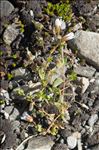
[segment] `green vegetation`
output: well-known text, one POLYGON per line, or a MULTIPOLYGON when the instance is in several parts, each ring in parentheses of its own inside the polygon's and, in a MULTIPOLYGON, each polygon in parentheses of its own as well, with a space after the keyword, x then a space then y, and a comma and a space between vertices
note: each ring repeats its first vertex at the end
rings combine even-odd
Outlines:
POLYGON ((0 99, 0 105, 4 104, 5 103, 4 100, 0 99))
MULTIPOLYGON (((47 57, 43 56, 42 63, 37 63, 36 57, 32 60, 32 64, 35 63, 33 70, 37 76, 38 82, 40 86, 37 90, 35 88, 37 83, 32 83, 35 85, 29 87, 31 91, 26 91, 20 87, 15 90, 14 91, 15 95, 17 95, 25 100, 31 105, 32 109, 30 109, 31 116, 33 117, 33 123, 34 127, 39 134, 50 134, 55 135, 58 133, 59 129, 64 128, 64 124, 67 122, 68 118, 68 113, 69 104, 65 98, 65 94, 69 95, 71 93, 66 93, 65 89, 69 87, 74 80, 76 80, 77 76, 73 71, 72 66, 73 68, 73 62, 74 64, 72 57, 73 57, 69 51, 66 47, 66 40, 65 36, 59 35, 62 37, 60 38, 55 37, 55 41, 53 42, 51 37, 51 39, 52 43, 49 43, 53 45, 49 48, 49 51, 46 56, 47 57), (69 74, 65 71, 70 70, 69 74), (32 88, 34 88, 34 92, 33 90, 32 88), (57 54, 54 53, 57 52, 57 54)), ((54 4, 50 2, 48 2, 48 6, 44 10, 49 16, 53 16, 55 15, 61 17, 65 21, 70 21, 72 17, 72 10, 70 5, 69 0, 64 1, 66 2, 62 2, 54 4)), ((48 32, 41 23, 34 21, 32 21, 32 22, 34 26, 37 31, 40 31, 40 35, 39 32, 35 32, 34 37, 34 44, 41 50, 45 48, 46 49, 43 36, 45 33, 45 37, 47 37, 51 36, 48 29, 48 32)), ((12 66, 15 67, 16 65, 17 54, 13 54, 12 56, 13 62, 12 66)), ((20 32, 24 33, 24 25, 19 20, 20 32)), ((8 80, 12 80, 13 76, 10 72, 6 75, 8 76, 8 80)), ((33 57, 32 52, 29 51, 30 55, 29 53, 28 62, 31 61, 31 57, 33 57)), ((3 54, 1 53, 0 53, 1 56, 3 54)), ((30 67, 28 64, 27 67, 30 67)), ((32 65, 31 64, 31 69, 32 69, 32 65)), ((50 38, 48 38, 49 40, 50 42, 50 38)))
POLYGON ((10 73, 7 74, 8 80, 11 80, 13 77, 14 76, 10 73))
POLYGON ((61 18, 65 21, 70 21, 72 17, 72 10, 70 5, 69 0, 66 0, 64 3, 62 2, 54 4, 53 4, 50 2, 48 2, 48 5, 46 9, 45 7, 45 11, 48 15, 53 16, 55 14, 57 16, 63 17, 61 18))
POLYGON ((48 133, 54 135, 56 135, 57 134, 59 129, 61 128, 63 129, 64 127, 64 123, 68 120, 68 116, 66 119, 66 113, 69 107, 69 102, 68 104, 64 98, 65 96, 65 88, 70 85, 68 84, 64 85, 67 79, 69 84, 72 81, 76 80, 76 74, 72 71, 66 78, 65 73, 65 69, 66 65, 70 65, 68 66, 72 67, 70 60, 69 62, 69 57, 67 60, 67 55, 65 54, 63 50, 65 45, 65 43, 60 41, 60 44, 58 41, 58 46, 54 46, 50 52, 49 56, 46 59, 42 64, 36 67, 36 74, 37 74, 39 78, 39 82, 41 83, 41 87, 40 90, 32 95, 31 94, 27 96, 26 97, 27 101, 28 101, 33 104, 32 115, 34 119, 34 126, 38 133, 42 134, 46 134, 48 133), (50 69, 50 64, 56 60, 53 59, 53 55, 54 51, 58 51, 58 53, 59 53, 55 63, 56 64, 55 67, 51 68, 50 69))

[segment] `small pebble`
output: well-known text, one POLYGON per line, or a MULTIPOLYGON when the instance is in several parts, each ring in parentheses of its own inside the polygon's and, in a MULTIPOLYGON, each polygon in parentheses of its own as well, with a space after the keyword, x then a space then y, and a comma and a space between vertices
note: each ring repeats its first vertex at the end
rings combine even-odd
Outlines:
POLYGON ((92 114, 88 121, 88 125, 92 127, 98 119, 98 115, 96 114, 92 114))
POLYGON ((84 77, 82 77, 82 86, 83 84, 82 89, 82 93, 86 93, 85 92, 87 89, 89 85, 89 79, 88 79, 84 77))
POLYGON ((64 139, 61 139, 60 142, 62 144, 64 144, 64 139))
POLYGON ((34 15, 33 10, 30 10, 30 14, 34 19, 34 15))
POLYGON ((68 146, 70 149, 74 149, 76 147, 77 143, 77 138, 72 135, 68 137, 67 138, 67 142, 68 146))
POLYGON ((18 26, 17 25, 13 23, 14 24, 9 25, 4 32, 3 37, 4 42, 8 45, 9 45, 16 39, 20 32, 18 28, 17 30, 18 26))

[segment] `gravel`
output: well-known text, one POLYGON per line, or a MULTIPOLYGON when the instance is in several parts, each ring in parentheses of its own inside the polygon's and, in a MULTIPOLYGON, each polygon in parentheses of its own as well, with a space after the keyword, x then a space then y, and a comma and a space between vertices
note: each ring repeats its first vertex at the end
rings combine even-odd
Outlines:
POLYGON ((92 114, 88 121, 88 125, 92 127, 93 127, 93 126, 96 122, 98 119, 98 115, 96 114, 92 114))

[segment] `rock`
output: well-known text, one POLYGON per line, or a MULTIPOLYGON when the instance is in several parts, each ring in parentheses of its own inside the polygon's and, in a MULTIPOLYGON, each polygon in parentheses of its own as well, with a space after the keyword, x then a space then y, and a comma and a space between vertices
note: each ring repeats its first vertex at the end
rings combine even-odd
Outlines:
POLYGON ((78 75, 89 78, 92 78, 95 73, 96 69, 92 67, 87 66, 83 66, 77 65, 79 66, 75 66, 74 69, 74 70, 76 73, 78 75))
POLYGON ((92 148, 91 150, 99 150, 99 144, 93 147, 92 148))
POLYGON ((61 145, 62 144, 64 144, 64 139, 62 137, 60 140, 61 145))
POLYGON ((50 136, 44 136, 46 137, 42 136, 37 136, 39 137, 35 137, 28 141, 28 143, 27 150, 33 150, 31 149, 36 150, 51 150, 52 147, 54 143, 50 136))
POLYGON ((95 31, 93 32, 98 32, 99 34, 99 14, 97 12, 95 15, 89 18, 87 22, 90 30, 95 31))
POLYGON ((95 14, 93 19, 94 19, 96 26, 99 27, 99 14, 97 14, 99 13, 95 14))
POLYGON ((40 1, 34 0, 35 1, 31 0, 28 2, 27 8, 28 6, 28 10, 29 9, 33 10, 34 14, 34 16, 39 17, 42 15, 42 12, 41 3, 45 4, 44 3, 46 4, 46 1, 44 0, 40 1))
POLYGON ((6 29, 3 35, 3 39, 6 44, 9 45, 16 39, 20 32, 19 28, 18 30, 18 24, 17 26, 14 22, 13 24, 9 25, 6 29))
POLYGON ((88 121, 89 126, 93 127, 93 126, 98 119, 98 115, 96 114, 92 114, 88 121))
POLYGON ((65 144, 55 144, 52 149, 53 150, 69 150, 67 145, 65 144))
POLYGON ((13 90, 11 93, 11 98, 15 100, 17 99, 18 100, 27 100, 25 99, 30 100, 29 97, 31 97, 32 99, 33 94, 40 91, 41 87, 41 84, 37 84, 40 83, 39 81, 38 83, 34 83, 34 86, 30 85, 33 87, 29 87, 29 85, 26 85, 20 86, 14 89, 13 90))
POLYGON ((89 79, 88 79, 84 77, 82 77, 82 93, 84 93, 87 89, 89 85, 89 79))
POLYGON ((9 114, 10 118, 10 120, 16 120, 19 115, 19 111, 15 108, 13 107, 15 106, 9 106, 5 107, 5 112, 9 114))
POLYGON ((95 74, 95 78, 99 78, 99 72, 96 72, 95 74))
POLYGON ((11 71, 11 74, 15 77, 20 76, 24 76, 26 72, 26 69, 25 69, 21 67, 19 68, 18 68, 14 70, 11 71))
POLYGON ((10 100, 11 100, 9 96, 9 94, 7 90, 1 89, 0 94, 0 96, 2 96, 8 106, 10 100))
POLYGON ((5 109, 5 111, 9 114, 13 111, 14 107, 15 106, 7 106, 5 109))
POLYGON ((9 89, 8 88, 8 81, 6 80, 1 80, 0 83, 0 87, 5 90, 9 89))
POLYGON ((28 86, 25 86, 25 85, 21 87, 18 87, 14 89, 13 90, 11 93, 11 98, 14 99, 21 100, 25 100, 26 98, 26 97, 25 93, 28 92, 28 88, 29 90, 28 86))
POLYGON ((14 6, 7 0, 1 0, 0 3, 0 18, 9 16, 12 11, 14 10, 14 6))
POLYGON ((94 82, 91 83, 88 90, 90 91, 91 97, 95 97, 94 96, 99 94, 99 78, 96 78, 94 82))
POLYGON ((14 149, 13 148, 15 147, 16 143, 16 137, 13 131, 12 130, 12 125, 9 119, 4 119, 0 117, 0 135, 3 130, 4 135, 5 133, 6 139, 5 137, 5 142, 1 144, 0 142, 0 150, 14 149))
POLYGON ((61 130, 60 131, 61 138, 62 136, 66 142, 67 137, 71 135, 71 128, 68 124, 65 129, 61 130))
POLYGON ((67 137, 67 142, 68 146, 70 149, 74 149, 76 146, 78 142, 80 147, 81 142, 80 144, 81 138, 81 133, 77 132, 74 132, 72 135, 67 137))
POLYGON ((90 63, 92 65, 96 68, 99 69, 99 34, 97 33, 91 32, 80 30, 75 33, 75 38, 69 41, 68 44, 70 48, 74 50, 75 49, 79 50, 78 51, 78 55, 81 57, 85 58, 86 62, 90 63))
MULTIPOLYGON (((23 79, 26 80, 31 80, 32 78, 32 76, 29 70, 22 67, 15 69, 11 71, 12 76, 13 74, 14 80, 22 79, 21 80, 23 79)), ((33 61, 33 60, 32 59, 32 61, 33 61)))
POLYGON ((9 114, 2 109, 0 111, 4 116, 5 119, 9 119, 9 114))
POLYGON ((68 146, 70 149, 74 149, 76 147, 77 143, 77 138, 72 135, 68 137, 67 138, 67 142, 68 146))
POLYGON ((16 120, 19 115, 19 112, 15 107, 14 110, 12 114, 10 116, 10 120, 16 120))
POLYGON ((99 144, 99 129, 98 132, 94 133, 96 134, 91 135, 90 134, 86 140, 87 145, 88 143, 88 147, 92 147, 99 144))
POLYGON ((11 90, 17 88, 19 85, 16 80, 11 80, 9 83, 9 89, 11 90))
POLYGON ((98 0, 91 1, 81 0, 76 0, 76 9, 79 11, 80 15, 90 17, 88 16, 92 16, 95 12, 96 14, 96 12, 98 8, 97 4, 98 6, 98 0))
POLYGON ((12 129, 14 132, 19 134, 20 132, 20 122, 18 120, 14 120, 13 122, 12 120, 12 129))
POLYGON ((99 97, 94 103, 94 108, 96 112, 99 112, 99 97))

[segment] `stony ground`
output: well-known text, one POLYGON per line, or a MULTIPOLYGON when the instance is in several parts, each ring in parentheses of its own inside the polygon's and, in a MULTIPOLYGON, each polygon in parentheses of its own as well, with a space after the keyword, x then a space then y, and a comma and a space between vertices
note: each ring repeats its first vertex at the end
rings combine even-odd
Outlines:
POLYGON ((54 0, 50 1, 42 0, 1 0, 0 3, 0 150, 72 150, 99 150, 99 0, 73 0, 60 2, 60 0, 54 0))

